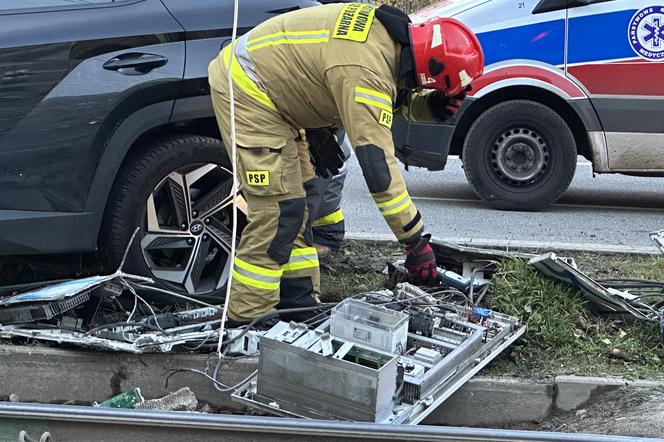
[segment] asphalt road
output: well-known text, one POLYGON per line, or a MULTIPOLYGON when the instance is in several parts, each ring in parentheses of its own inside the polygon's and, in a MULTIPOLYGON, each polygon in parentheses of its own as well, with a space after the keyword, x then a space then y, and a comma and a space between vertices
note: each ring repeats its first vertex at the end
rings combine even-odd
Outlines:
MULTIPOLYGON (((409 191, 425 220, 427 231, 440 239, 481 244, 555 246, 559 248, 586 249, 600 248, 621 251, 635 249, 656 251, 648 236, 648 232, 664 229, 664 178, 647 178, 616 175, 597 175, 593 177, 591 164, 580 156, 575 177, 569 189, 558 202, 541 212, 513 212, 493 210, 476 197, 467 181, 459 159, 451 156, 445 171, 435 172, 412 168, 404 174, 409 191)), ((369 194, 356 158, 350 159, 348 176, 342 205, 349 237, 367 237, 390 238, 390 231, 375 207, 369 194)))

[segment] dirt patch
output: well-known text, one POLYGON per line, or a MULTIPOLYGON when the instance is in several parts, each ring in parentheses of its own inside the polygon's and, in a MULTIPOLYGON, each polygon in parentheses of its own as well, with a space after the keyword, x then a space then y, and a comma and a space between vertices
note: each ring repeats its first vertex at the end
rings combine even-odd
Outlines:
POLYGON ((640 437, 664 437, 664 390, 622 388, 602 395, 582 409, 573 412, 555 415, 541 423, 526 426, 520 425, 514 428, 529 430, 551 431, 631 436, 640 437))

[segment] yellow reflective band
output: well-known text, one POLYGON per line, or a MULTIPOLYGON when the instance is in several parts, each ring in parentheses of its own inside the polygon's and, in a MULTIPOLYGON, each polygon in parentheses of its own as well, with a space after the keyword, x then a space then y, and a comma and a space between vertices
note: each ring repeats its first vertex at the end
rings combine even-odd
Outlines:
POLYGON ((330 225, 336 224, 344 220, 343 211, 340 209, 332 213, 315 221, 312 225, 315 227, 319 226, 330 225))
POLYGON ((268 35, 247 41, 247 47, 249 52, 262 48, 270 46, 275 46, 283 44, 309 44, 324 43, 329 41, 329 31, 324 29, 320 30, 302 31, 284 31, 268 35))
POLYGON ((307 260, 290 263, 286 264, 283 268, 285 272, 300 270, 310 268, 314 268, 319 267, 319 259, 310 259, 312 260, 307 260))
POLYGON ((393 209, 387 210, 382 212, 383 216, 387 216, 391 215, 396 214, 405 210, 412 204, 412 201, 409 197, 408 200, 401 205, 393 209))
POLYGON ((315 268, 319 266, 319 261, 317 251, 314 247, 309 247, 307 248, 300 248, 292 250, 289 261, 283 268, 284 272, 300 270, 310 268, 315 268))
POLYGON ((355 87, 355 101, 361 103, 367 104, 371 106, 376 107, 382 110, 392 113, 392 102, 391 97, 385 94, 378 91, 373 90, 360 87, 355 87))
POLYGON ((239 258, 235 257, 234 260, 234 264, 238 267, 249 272, 255 273, 260 275, 277 278, 282 276, 283 270, 280 269, 276 270, 269 269, 250 264, 244 261, 239 258))
POLYGON ((265 92, 261 91, 258 87, 245 72, 238 62, 233 52, 233 47, 228 45, 223 51, 223 60, 227 70, 230 64, 230 74, 233 80, 242 90, 257 101, 271 109, 276 110, 276 106, 274 104, 265 92), (232 63, 230 63, 232 53, 233 53, 232 63))
POLYGON ((369 4, 350 3, 341 10, 334 28, 334 38, 362 42, 366 41, 375 16, 375 7, 369 4))
POLYGON ((392 98, 388 95, 382 92, 375 90, 362 87, 356 87, 354 92, 365 94, 370 96, 378 101, 382 101, 388 104, 392 104, 392 98))
POLYGON ((307 247, 309 248, 305 248, 293 249, 290 256, 292 257, 312 254, 317 255, 317 250, 313 247, 307 247))
POLYGON ((243 275, 234 270, 233 269, 232 274, 233 278, 238 281, 247 285, 267 290, 277 290, 280 286, 280 282, 266 282, 253 279, 243 275))
POLYGON ((409 196, 407 191, 404 191, 403 193, 396 197, 388 201, 380 203, 377 203, 376 206, 381 209, 395 204, 398 203, 404 199, 409 196))

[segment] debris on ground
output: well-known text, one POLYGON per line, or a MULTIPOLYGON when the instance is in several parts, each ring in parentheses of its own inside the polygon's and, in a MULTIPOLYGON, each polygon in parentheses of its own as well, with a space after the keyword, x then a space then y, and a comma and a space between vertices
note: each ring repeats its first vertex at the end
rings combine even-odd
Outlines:
POLYGON ((198 400, 192 391, 188 387, 184 387, 162 398, 146 400, 139 402, 134 405, 134 409, 158 411, 187 411, 192 412, 198 410, 198 400))
POLYGON ((105 408, 115 408, 134 409, 137 404, 145 401, 141 393, 140 388, 132 388, 109 399, 98 404, 94 404, 94 406, 105 408))
POLYGON ((558 257, 555 253, 550 252, 530 259, 529 263, 545 275, 563 282, 582 293, 591 305, 592 309, 599 314, 629 314, 640 320, 649 321, 659 324, 663 322, 664 300, 664 282, 657 281, 609 279, 595 281, 575 266, 558 257))
POLYGON ((481 369, 522 335, 525 329, 516 318, 458 301, 467 298, 463 292, 450 287, 434 287, 427 291, 408 283, 399 283, 395 289, 359 294, 336 305, 330 317, 321 314, 304 324, 280 322, 260 338, 259 368, 256 375, 247 380, 232 394, 233 398, 252 408, 283 416, 405 424, 417 424, 481 369))

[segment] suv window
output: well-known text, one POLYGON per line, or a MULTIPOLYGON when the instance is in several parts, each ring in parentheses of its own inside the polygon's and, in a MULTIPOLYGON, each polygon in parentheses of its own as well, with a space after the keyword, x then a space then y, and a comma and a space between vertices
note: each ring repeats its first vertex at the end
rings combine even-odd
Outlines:
POLYGON ((124 0, 2 0, 0 3, 0 11, 31 9, 53 8, 56 7, 84 7, 87 5, 93 5, 115 3, 119 3, 124 0))

